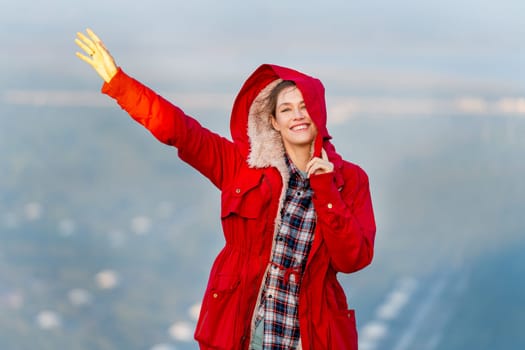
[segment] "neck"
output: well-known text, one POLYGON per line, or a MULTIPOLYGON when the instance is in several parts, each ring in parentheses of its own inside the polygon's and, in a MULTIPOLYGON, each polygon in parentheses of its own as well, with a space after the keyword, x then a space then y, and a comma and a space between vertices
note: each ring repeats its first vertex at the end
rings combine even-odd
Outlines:
POLYGON ((298 148, 297 147, 291 148, 286 147, 286 152, 288 156, 292 162, 298 169, 302 171, 306 171, 306 167, 307 163, 311 160, 311 146, 304 147, 298 148))

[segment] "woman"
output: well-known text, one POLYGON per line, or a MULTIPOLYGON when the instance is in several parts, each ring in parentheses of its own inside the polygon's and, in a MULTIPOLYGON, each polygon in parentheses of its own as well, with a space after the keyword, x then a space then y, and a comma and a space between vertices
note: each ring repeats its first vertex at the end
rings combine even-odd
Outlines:
POLYGON ((366 267, 372 261, 375 231, 375 225, 367 175, 356 165, 343 160, 336 152, 326 127, 326 110, 323 86, 319 80, 288 68, 272 65, 262 65, 247 79, 234 102, 231 118, 232 142, 204 128, 194 119, 119 69, 100 39, 89 28, 86 35, 79 33, 76 42, 85 53, 76 55, 92 66, 104 80, 102 92, 114 98, 135 120, 143 125, 160 141, 177 148, 180 158, 197 169, 221 190, 221 219, 226 243, 213 264, 194 336, 202 349, 357 349, 357 336, 354 311, 349 310, 344 292, 336 278, 338 272, 351 273, 366 267))

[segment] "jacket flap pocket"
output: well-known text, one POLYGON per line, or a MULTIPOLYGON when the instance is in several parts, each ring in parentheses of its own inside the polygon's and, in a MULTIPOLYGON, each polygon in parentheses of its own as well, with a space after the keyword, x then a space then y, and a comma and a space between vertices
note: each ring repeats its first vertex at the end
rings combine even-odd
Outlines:
POLYGON ((238 275, 234 274, 218 274, 213 280, 211 286, 211 290, 214 291, 229 291, 233 290, 237 287, 240 282, 240 279, 238 275))
POLYGON ((234 182, 229 187, 224 189, 222 193, 221 217, 225 218, 232 214, 236 214, 242 217, 252 219, 258 218, 265 197, 260 188, 262 173, 258 171, 253 171, 248 174, 239 174, 234 182))

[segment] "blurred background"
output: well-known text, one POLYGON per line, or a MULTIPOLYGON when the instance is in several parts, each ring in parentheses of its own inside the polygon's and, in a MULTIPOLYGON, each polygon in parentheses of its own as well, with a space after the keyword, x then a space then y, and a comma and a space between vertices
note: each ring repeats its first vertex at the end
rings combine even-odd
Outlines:
POLYGON ((229 112, 237 92, 248 75, 263 62, 293 67, 322 79, 326 87, 331 132, 337 149, 345 158, 362 166, 369 174, 377 223, 376 256, 372 265, 359 273, 339 276, 352 307, 357 310, 360 350, 517 349, 525 348, 525 216, 525 81, 524 24, 525 4, 522 0, 362 1, 152 1, 94 0, 85 3, 62 0, 1 2, 0 21, 0 349, 109 349, 166 350, 198 349, 192 335, 211 263, 224 243, 219 222, 219 194, 212 184, 179 160, 175 150, 161 144, 100 91, 101 80, 91 68, 76 58, 75 32, 91 27, 98 33, 123 69, 178 105, 214 131, 229 137, 229 112))

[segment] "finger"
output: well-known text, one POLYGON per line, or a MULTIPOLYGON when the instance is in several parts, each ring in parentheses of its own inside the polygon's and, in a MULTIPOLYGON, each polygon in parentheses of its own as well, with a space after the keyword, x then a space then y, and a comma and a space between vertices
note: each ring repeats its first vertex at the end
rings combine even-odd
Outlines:
POLYGON ((325 173, 332 172, 333 170, 333 164, 328 161, 323 160, 319 158, 313 158, 312 161, 308 163, 306 168, 308 176, 312 174, 325 173))
POLYGON ((75 52, 76 56, 85 62, 94 67, 94 64, 92 60, 84 55, 78 52, 75 52))
POLYGON ((81 41, 79 39, 75 39, 75 43, 83 50, 85 51, 85 53, 91 56, 92 55, 94 51, 81 41))
POLYGON ((309 170, 306 170, 306 174, 308 178, 309 178, 312 173, 311 169, 307 169, 309 170))
POLYGON ((99 48, 101 48, 107 51, 101 39, 89 28, 86 29, 88 30, 86 30, 88 34, 93 41, 95 45, 99 48))
POLYGON ((308 174, 316 158, 315 157, 311 159, 306 165, 305 170, 307 173, 308 174))
POLYGON ((308 176, 309 176, 316 173, 316 171, 320 168, 320 164, 319 163, 320 159, 316 157, 315 157, 309 163, 308 162, 305 170, 306 170, 308 176))
POLYGON ((318 173, 323 170, 323 167, 318 165, 313 165, 309 170, 307 173, 308 177, 309 177, 318 173))
POLYGON ((87 27, 86 31, 89 36, 93 41, 93 42, 98 43, 96 42, 101 42, 101 39, 96 35, 92 29, 88 28, 87 27))
POLYGON ((83 33, 79 32, 77 32, 77 37, 88 47, 93 51, 95 50, 96 46, 90 38, 86 37, 83 33))
POLYGON ((328 161, 328 157, 326 152, 324 148, 322 148, 322 151, 321 156, 322 154, 322 159, 328 161))

